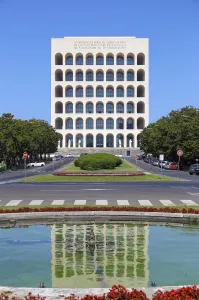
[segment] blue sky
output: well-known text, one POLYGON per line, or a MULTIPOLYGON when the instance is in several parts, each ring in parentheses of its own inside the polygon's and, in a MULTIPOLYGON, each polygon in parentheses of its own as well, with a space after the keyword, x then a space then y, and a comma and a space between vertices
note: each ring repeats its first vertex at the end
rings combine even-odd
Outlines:
POLYGON ((187 105, 199 107, 198 87, 199 83, 199 0, 103 0, 99 1, 89 0, 6 0, 0 0, 0 113, 9 112, 13 113, 16 118, 28 119, 34 117, 50 121, 50 37, 79 36, 125 36, 148 37, 150 41, 150 122, 155 121, 173 109, 177 109, 187 105))

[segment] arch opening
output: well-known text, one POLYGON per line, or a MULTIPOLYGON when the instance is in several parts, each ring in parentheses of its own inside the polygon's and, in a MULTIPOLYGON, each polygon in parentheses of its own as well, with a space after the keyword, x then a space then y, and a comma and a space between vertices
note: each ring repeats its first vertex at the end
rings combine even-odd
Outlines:
POLYGON ((63 113, 63 103, 61 102, 56 102, 55 105, 55 113, 63 113))

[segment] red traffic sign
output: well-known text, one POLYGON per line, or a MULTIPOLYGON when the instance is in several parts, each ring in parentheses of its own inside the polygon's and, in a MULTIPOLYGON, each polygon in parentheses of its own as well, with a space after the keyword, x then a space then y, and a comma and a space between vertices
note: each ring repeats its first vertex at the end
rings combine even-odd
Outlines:
POLYGON ((27 152, 24 152, 23 154, 23 158, 26 159, 27 159, 28 155, 27 152))
POLYGON ((183 155, 183 151, 179 149, 177 152, 177 154, 178 156, 182 156, 183 155))

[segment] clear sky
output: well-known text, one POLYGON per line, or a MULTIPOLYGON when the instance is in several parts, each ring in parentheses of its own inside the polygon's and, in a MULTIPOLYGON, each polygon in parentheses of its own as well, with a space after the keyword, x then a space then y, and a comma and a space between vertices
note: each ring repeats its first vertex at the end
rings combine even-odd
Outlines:
POLYGON ((199 0, 103 0, 97 1, 91 0, 0 0, 0 114, 7 112, 13 113, 16 118, 28 119, 34 117, 50 121, 50 43, 51 37, 78 36, 125 36, 148 37, 150 41, 150 122, 155 121, 173 109, 177 109, 187 105, 199 107, 199 95, 198 91, 199 83, 199 0))

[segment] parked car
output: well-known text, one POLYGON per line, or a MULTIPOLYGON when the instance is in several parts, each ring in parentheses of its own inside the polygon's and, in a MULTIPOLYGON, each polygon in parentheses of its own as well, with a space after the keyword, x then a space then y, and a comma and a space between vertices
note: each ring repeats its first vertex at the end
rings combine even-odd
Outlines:
POLYGON ((43 162, 33 162, 35 163, 31 163, 27 164, 27 168, 34 167, 42 167, 46 164, 43 162))
POLYGON ((155 159, 152 164, 154 166, 159 166, 159 160, 157 159, 155 159))
MULTIPOLYGON (((166 169, 169 170, 167 169, 174 170, 178 170, 178 163, 176 162, 168 162, 164 165, 164 169, 166 169)), ((183 170, 183 166, 181 163, 179 166, 179 170, 183 170)))
POLYGON ((165 164, 169 161, 160 161, 159 164, 160 169, 161 167, 164 168, 165 164))
POLYGON ((194 174, 199 175, 199 164, 192 164, 189 169, 189 174, 192 175, 194 174))

